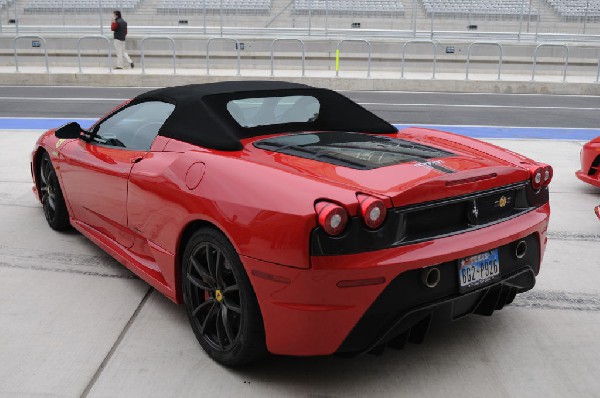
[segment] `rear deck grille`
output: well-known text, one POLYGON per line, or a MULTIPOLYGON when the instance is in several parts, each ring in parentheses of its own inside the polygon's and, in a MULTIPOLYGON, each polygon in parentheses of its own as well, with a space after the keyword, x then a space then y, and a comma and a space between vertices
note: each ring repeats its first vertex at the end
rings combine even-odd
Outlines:
POLYGON ((313 230, 311 238, 311 255, 321 256, 359 253, 390 248, 432 240, 471 231, 511 219, 539 207, 548 201, 548 189, 544 188, 534 193, 529 183, 523 182, 486 191, 414 205, 389 209, 387 217, 382 227, 376 230, 368 230, 357 216, 351 218, 345 231, 339 236, 331 237, 318 227, 313 230))
POLYGON ((520 208, 515 207, 517 196, 520 192, 524 195, 524 188, 497 191, 479 196, 468 197, 461 200, 442 201, 419 210, 401 209, 400 212, 404 213, 406 218, 406 234, 403 242, 424 240, 454 233, 483 225, 494 223, 513 216, 520 213, 528 207, 520 208))

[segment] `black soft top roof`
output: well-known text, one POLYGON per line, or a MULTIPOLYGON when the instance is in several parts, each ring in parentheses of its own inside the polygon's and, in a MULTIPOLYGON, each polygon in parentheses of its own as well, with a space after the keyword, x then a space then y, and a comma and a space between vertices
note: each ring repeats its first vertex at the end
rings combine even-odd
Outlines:
POLYGON ((398 132, 396 128, 344 96, 334 91, 312 87, 302 84, 274 81, 230 81, 225 82, 168 87, 147 92, 138 96, 132 100, 131 104, 155 100, 171 103, 175 105, 175 109, 159 131, 159 135, 179 140, 204 147, 221 150, 242 150, 240 139, 276 133, 310 131, 349 131, 379 134, 393 133, 398 132), (249 98, 293 96, 296 95, 307 95, 315 97, 320 103, 320 111, 316 120, 308 122, 279 124, 246 128, 239 125, 227 110, 227 103, 232 100, 249 98))

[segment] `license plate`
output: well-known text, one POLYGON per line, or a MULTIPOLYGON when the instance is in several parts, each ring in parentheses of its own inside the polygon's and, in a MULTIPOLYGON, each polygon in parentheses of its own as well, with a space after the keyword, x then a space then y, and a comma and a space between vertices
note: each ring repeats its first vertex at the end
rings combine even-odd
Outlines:
POLYGON ((498 250, 495 249, 490 251, 485 252, 472 256, 461 259, 458 262, 459 291, 463 292, 484 284, 497 278, 500 274, 500 265, 499 261, 498 250))

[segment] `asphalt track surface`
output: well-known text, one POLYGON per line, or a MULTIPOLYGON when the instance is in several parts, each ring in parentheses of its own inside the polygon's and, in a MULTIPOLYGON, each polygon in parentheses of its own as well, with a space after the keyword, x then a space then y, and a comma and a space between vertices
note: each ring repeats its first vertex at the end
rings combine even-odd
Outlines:
POLYGON ((381 356, 367 355, 356 359, 272 357, 246 369, 228 370, 213 363, 197 345, 182 308, 175 306, 76 232, 60 234, 47 228, 40 205, 32 198, 27 156, 42 128, 65 119, 81 119, 88 123, 144 89, 104 88, 0 87, 0 396, 50 395, 55 396, 144 397, 187 396, 256 396, 343 397, 347 396, 494 397, 600 397, 600 224, 591 209, 600 202, 600 190, 579 182, 573 174, 578 167, 579 150, 588 136, 600 135, 600 97, 370 92, 344 92, 391 122, 407 124, 433 124, 482 136, 489 141, 555 166, 555 177, 551 187, 552 212, 548 246, 535 289, 517 297, 514 303, 490 317, 473 316, 431 332, 423 345, 408 345, 402 352, 389 349, 381 356))

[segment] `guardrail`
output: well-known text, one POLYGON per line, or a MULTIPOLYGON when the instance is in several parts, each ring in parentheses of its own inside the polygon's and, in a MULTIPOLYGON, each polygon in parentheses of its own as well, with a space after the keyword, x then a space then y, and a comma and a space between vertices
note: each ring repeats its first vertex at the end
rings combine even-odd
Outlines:
POLYGON ((141 56, 142 74, 145 74, 145 60, 144 43, 148 40, 166 40, 171 43, 172 53, 173 70, 173 74, 176 74, 176 50, 175 43, 174 39, 168 36, 149 36, 143 38, 141 42, 141 56))
POLYGON ((236 44, 237 60, 237 76, 241 76, 240 65, 240 42, 236 39, 232 38, 220 37, 215 38, 210 38, 207 43, 206 50, 206 74, 210 76, 210 44, 215 41, 232 41, 236 44))
POLYGON ((405 78, 405 69, 406 49, 407 45, 412 44, 419 44, 428 43, 432 45, 433 51, 433 57, 432 64, 433 62, 432 73, 432 79, 435 79, 436 72, 437 50, 437 44, 432 40, 420 40, 410 40, 405 42, 402 49, 402 57, 401 74, 401 78, 405 78))
POLYGON ((271 67, 270 76, 274 76, 274 50, 276 42, 287 41, 292 41, 297 42, 301 44, 302 54, 301 59, 302 77, 306 76, 305 75, 305 44, 302 39, 288 38, 283 38, 279 39, 274 39, 271 43, 271 67))
POLYGON ((531 81, 535 81, 536 68, 537 64, 537 58, 539 49, 543 47, 560 47, 565 49, 566 56, 565 59, 563 71, 563 81, 566 81, 567 72, 569 57, 569 47, 565 44, 543 43, 535 47, 533 62, 532 72, 532 76, 531 81))
POLYGON ((18 56, 16 43, 19 39, 23 39, 27 38, 32 39, 40 39, 43 44, 44 52, 44 56, 46 69, 46 73, 50 73, 49 67, 48 54, 47 42, 42 36, 36 35, 17 35, 13 40, 13 47, 15 63, 15 72, 19 72, 18 56))
POLYGON ((469 80, 470 61, 471 57, 471 50, 474 45, 493 45, 497 46, 499 50, 499 54, 498 71, 497 80, 501 80, 501 69, 503 58, 503 52, 504 54, 503 48, 501 44, 497 42, 472 42, 468 47, 468 52, 466 64, 466 69, 465 80, 469 80))
POLYGON ((87 36, 83 36, 78 39, 77 44, 77 49, 78 67, 79 73, 82 73, 81 56, 81 41, 88 39, 102 39, 106 41, 107 45, 107 61, 108 69, 109 73, 112 73, 112 66, 111 62, 112 56, 112 50, 110 41, 107 37, 99 35, 89 35, 87 36))
POLYGON ((345 42, 356 42, 363 43, 367 44, 368 48, 368 52, 367 75, 368 79, 371 75, 371 62, 372 44, 368 40, 360 39, 342 39, 337 43, 336 54, 336 77, 340 76, 339 75, 339 71, 340 49, 341 45, 345 42))
MULTIPOLYGON (((540 49, 547 47, 557 47, 563 49, 564 55, 564 61, 562 69, 562 81, 566 81, 569 64, 570 50, 576 48, 585 48, 592 47, 600 51, 599 46, 592 46, 586 43, 574 44, 542 43, 535 47, 532 57, 531 80, 536 81, 540 49)), ((501 80, 503 67, 505 63, 505 47, 498 42, 475 41, 468 44, 465 66, 465 80, 469 80, 473 62, 473 48, 477 46, 495 46, 498 50, 497 80, 501 80)), ((431 79, 436 79, 438 56, 438 41, 415 39, 400 42, 402 46, 401 65, 401 78, 405 78, 407 58, 407 46, 423 44, 430 46, 432 72, 431 79)), ((270 43, 270 76, 274 76, 277 44, 285 41, 295 43, 300 46, 301 52, 299 63, 302 71, 302 77, 306 76, 306 60, 307 56, 306 43, 303 39, 289 38, 275 38, 270 43)), ((142 74, 146 73, 145 61, 148 56, 145 45, 148 40, 160 40, 169 42, 169 48, 172 54, 172 60, 173 74, 177 74, 177 48, 175 39, 169 36, 148 36, 141 39, 140 50, 141 54, 142 74)), ((210 75, 210 63, 212 54, 211 45, 216 41, 223 41, 235 43, 236 75, 241 77, 241 45, 238 39, 225 37, 214 37, 206 40, 206 75, 210 75)), ((373 43, 363 39, 343 39, 336 42, 336 65, 335 76, 339 77, 340 67, 339 69, 340 51, 344 43, 351 42, 361 43, 367 47, 367 51, 359 53, 367 56, 366 77, 370 79, 372 72, 372 65, 373 43)), ((15 66, 15 71, 19 73, 19 53, 17 49, 18 41, 24 39, 38 39, 40 43, 34 47, 43 47, 46 73, 50 73, 48 44, 45 38, 39 35, 17 35, 12 41, 15 66)), ((106 36, 98 35, 86 35, 78 38, 76 47, 79 73, 82 73, 82 42, 86 40, 99 39, 106 42, 107 52, 106 58, 109 73, 112 73, 111 63, 113 54, 110 41, 106 36)), ((595 67, 595 83, 600 83, 600 56, 587 64, 595 67)), ((399 58, 389 58, 389 61, 395 62, 399 58)), ((593 77, 589 80, 594 81, 593 77)))

